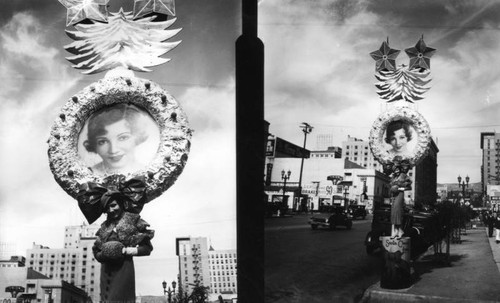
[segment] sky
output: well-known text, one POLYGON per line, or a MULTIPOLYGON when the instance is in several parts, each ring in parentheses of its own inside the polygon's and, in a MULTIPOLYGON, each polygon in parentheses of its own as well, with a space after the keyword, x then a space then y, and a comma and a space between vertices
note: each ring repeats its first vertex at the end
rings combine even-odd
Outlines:
MULTIPOLYGON (((141 216, 155 231, 152 256, 135 258, 137 295, 163 295, 162 281, 176 281, 178 265, 175 249, 175 237, 206 237, 215 249, 236 249, 235 136, 235 115, 234 44, 241 30, 241 11, 239 2, 231 0, 183 0, 175 2, 177 19, 169 29, 183 29, 170 41, 182 41, 177 47, 163 56, 172 60, 154 68, 152 73, 135 72, 135 76, 154 81, 175 97, 187 115, 190 127, 194 130, 189 158, 183 172, 172 187, 144 207, 141 216)), ((56 0, 0 1, 0 91, 0 242, 7 244, 13 253, 24 255, 34 242, 53 248, 63 248, 64 226, 81 225, 85 220, 74 199, 64 192, 55 181, 49 167, 47 154, 49 131, 61 108, 75 94, 92 83, 104 77, 104 73, 83 75, 64 58, 70 55, 63 47, 73 41, 65 34, 66 25, 66 8, 56 0)), ((117 12, 121 6, 126 11, 132 11, 133 1, 110 0, 109 12, 117 12)))
MULTIPOLYGON (((404 50, 414 46, 422 36, 427 46, 437 49, 430 61, 430 90, 413 107, 425 118, 431 129, 431 134, 438 147, 438 183, 455 183, 458 175, 469 176, 471 183, 481 182, 480 171, 481 161, 480 132, 500 131, 500 74, 497 68, 500 64, 500 3, 496 1, 416 0, 339 0, 261 0, 259 4, 258 32, 265 49, 265 118, 270 124, 270 133, 302 147, 304 136, 299 126, 304 121, 315 127, 307 139, 307 148, 314 151, 316 134, 335 134, 336 146, 342 146, 348 135, 367 141, 374 120, 389 107, 376 93, 375 62, 368 54, 379 49, 383 41, 389 40, 389 46, 402 51, 396 59, 397 65, 408 64, 409 59, 404 50)), ((298 182, 298 173, 292 173, 290 182, 298 182)))

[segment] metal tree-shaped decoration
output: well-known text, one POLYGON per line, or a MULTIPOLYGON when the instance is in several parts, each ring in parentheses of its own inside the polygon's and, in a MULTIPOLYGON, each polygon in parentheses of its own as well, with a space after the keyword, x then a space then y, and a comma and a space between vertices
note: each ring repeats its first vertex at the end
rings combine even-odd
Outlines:
POLYGON ((408 66, 403 64, 395 69, 395 60, 400 51, 389 47, 388 42, 384 41, 380 49, 371 53, 372 58, 376 60, 376 72, 375 77, 379 82, 375 84, 379 96, 388 102, 393 102, 399 100, 403 100, 411 103, 423 99, 422 95, 431 88, 426 85, 432 80, 427 78, 430 74, 430 58, 436 50, 426 46, 422 36, 414 47, 404 50, 410 58, 410 62, 408 66))
POLYGON ((92 74, 119 67, 136 71, 145 72, 152 71, 147 67, 156 66, 167 62, 171 59, 160 57, 178 45, 181 41, 171 42, 165 42, 176 35, 181 29, 165 30, 175 22, 175 18, 166 21, 154 22, 158 15, 175 15, 173 0, 134 0, 134 12, 124 12, 122 8, 117 12, 108 14, 107 7, 108 0, 58 0, 68 9, 67 20, 67 26, 73 25, 77 31, 66 30, 66 34, 76 42, 64 46, 66 50, 75 55, 66 58, 77 69, 84 69, 84 74, 92 74))
POLYGON ((84 74, 92 74, 121 66, 136 71, 147 72, 152 71, 146 67, 159 65, 169 61, 170 59, 159 57, 178 45, 181 41, 173 42, 162 42, 177 34, 181 29, 166 30, 176 19, 160 22, 152 22, 155 17, 149 17, 137 20, 133 20, 132 12, 124 12, 121 8, 118 13, 112 13, 108 23, 79 24, 74 27, 79 31, 65 31, 75 41, 64 48, 76 56, 65 58, 70 61, 75 69, 87 69, 84 74))

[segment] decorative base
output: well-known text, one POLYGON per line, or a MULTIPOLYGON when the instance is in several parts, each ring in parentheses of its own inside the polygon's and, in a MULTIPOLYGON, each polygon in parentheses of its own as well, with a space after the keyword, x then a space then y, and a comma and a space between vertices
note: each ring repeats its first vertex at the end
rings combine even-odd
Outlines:
POLYGON ((381 276, 380 287, 388 289, 401 289, 410 287, 412 284, 410 258, 410 251, 411 245, 409 237, 396 238, 388 237, 381 237, 383 250, 384 250, 384 268, 381 276))

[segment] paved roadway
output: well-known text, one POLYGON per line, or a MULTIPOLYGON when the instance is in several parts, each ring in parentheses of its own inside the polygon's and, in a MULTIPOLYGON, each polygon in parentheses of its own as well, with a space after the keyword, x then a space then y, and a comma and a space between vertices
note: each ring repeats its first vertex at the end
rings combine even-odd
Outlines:
POLYGON ((364 245, 364 239, 371 226, 371 215, 364 220, 354 220, 352 230, 347 230, 342 227, 337 227, 337 231, 324 229, 312 230, 307 223, 310 215, 302 215, 285 218, 267 218, 265 224, 265 289, 266 303, 283 303, 346 302, 357 302, 362 296, 364 290, 379 280, 382 261, 380 257, 367 256, 364 245))

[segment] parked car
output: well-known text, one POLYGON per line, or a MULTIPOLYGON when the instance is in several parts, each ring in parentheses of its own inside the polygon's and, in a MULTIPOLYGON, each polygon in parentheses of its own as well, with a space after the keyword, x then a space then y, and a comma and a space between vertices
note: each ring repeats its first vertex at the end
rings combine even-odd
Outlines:
POLYGON ((331 229, 331 230, 336 229, 337 226, 345 226, 347 230, 352 228, 352 218, 343 207, 339 206, 329 206, 327 207, 323 207, 321 213, 316 214, 310 218, 309 222, 308 222, 313 230, 317 229, 319 227, 323 227, 331 229))
POLYGON ((348 209, 349 214, 351 215, 353 219, 360 218, 364 220, 366 218, 367 212, 365 208, 365 205, 350 205, 348 209))
MULTIPOLYGON (((425 251, 433 242, 428 239, 432 239, 432 232, 437 233, 430 227, 433 219, 430 213, 423 211, 413 211, 409 212, 406 208, 403 217, 403 225, 404 235, 411 238, 411 257, 412 259, 425 251)), ((371 226, 371 231, 368 232, 365 239, 366 252, 370 255, 374 254, 375 251, 382 248, 380 237, 391 235, 391 205, 383 205, 375 208, 373 214, 373 218, 371 226)))

